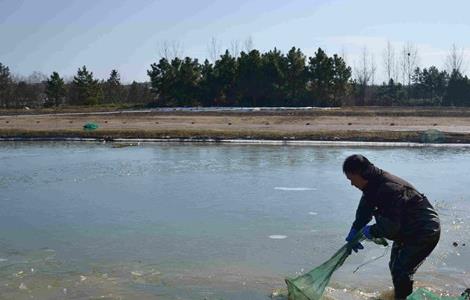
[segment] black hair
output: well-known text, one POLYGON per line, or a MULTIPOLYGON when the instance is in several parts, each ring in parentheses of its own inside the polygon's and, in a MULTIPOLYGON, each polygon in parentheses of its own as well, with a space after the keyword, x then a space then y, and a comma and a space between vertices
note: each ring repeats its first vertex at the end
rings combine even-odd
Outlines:
POLYGON ((354 154, 346 158, 343 164, 343 171, 346 175, 346 173, 360 174, 361 176, 368 172, 371 166, 373 166, 373 165, 367 158, 362 155, 358 154, 354 154))

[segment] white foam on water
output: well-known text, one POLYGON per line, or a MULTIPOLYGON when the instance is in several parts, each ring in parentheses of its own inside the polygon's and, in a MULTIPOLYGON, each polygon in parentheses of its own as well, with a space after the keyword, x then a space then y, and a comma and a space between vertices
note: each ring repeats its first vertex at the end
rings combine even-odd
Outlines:
POLYGON ((285 239, 288 237, 285 235, 270 235, 269 238, 272 239, 285 239))
POLYGON ((307 191, 316 190, 316 188, 302 187, 276 187, 273 189, 277 190, 288 191, 307 191))
POLYGON ((314 215, 318 215, 318 213, 316 212, 311 212, 313 211, 309 212, 308 214, 313 216, 314 215))
POLYGON ((4 262, 9 260, 8 259, 0 258, 0 262, 4 262))

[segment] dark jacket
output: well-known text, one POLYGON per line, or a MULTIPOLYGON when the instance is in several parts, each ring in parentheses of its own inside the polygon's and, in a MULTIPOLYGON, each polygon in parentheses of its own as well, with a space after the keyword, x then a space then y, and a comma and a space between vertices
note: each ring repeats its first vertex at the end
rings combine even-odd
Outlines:
POLYGON ((440 232, 440 221, 437 213, 426 197, 418 192, 411 184, 400 178, 378 168, 371 166, 363 176, 369 181, 363 192, 363 194, 356 212, 356 218, 352 226, 357 230, 362 229, 374 216, 376 220, 376 224, 372 225, 370 232, 374 237, 384 237, 388 239, 400 242, 419 242, 421 238, 425 239, 437 234, 440 232))

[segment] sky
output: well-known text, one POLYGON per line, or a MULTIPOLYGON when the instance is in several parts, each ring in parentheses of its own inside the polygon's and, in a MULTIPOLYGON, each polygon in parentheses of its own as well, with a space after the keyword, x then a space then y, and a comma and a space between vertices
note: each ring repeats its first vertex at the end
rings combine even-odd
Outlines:
POLYGON ((275 47, 285 53, 293 46, 300 48, 306 56, 312 56, 320 46, 329 55, 338 54, 344 57, 353 70, 359 67, 364 48, 377 67, 376 81, 381 81, 385 76, 383 65, 383 53, 388 41, 398 54, 406 43, 413 45, 418 55, 418 66, 427 67, 434 65, 441 69, 445 68, 445 61, 453 44, 464 54, 465 60, 470 60, 470 0, 437 1, 433 0, 397 0, 393 1, 371 0, 249 0, 227 1, 205 0, 79 0, 0 0, 0 63, 8 66, 13 74, 27 76, 35 71, 49 75, 54 71, 67 78, 73 77, 81 66, 86 65, 98 79, 107 79, 112 69, 118 69, 123 82, 148 81, 147 71, 151 64, 159 60, 166 45, 168 49, 176 49, 179 55, 197 58, 201 61, 211 57, 211 41, 215 41, 213 49, 230 50, 236 43, 242 51, 247 40, 252 39, 253 48, 265 53, 275 47))

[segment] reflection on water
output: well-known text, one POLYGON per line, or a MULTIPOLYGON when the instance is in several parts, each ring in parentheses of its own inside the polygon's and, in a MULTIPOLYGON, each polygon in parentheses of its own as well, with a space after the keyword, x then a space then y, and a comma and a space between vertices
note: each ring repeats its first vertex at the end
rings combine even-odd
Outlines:
MULTIPOLYGON (((349 185, 341 171, 342 160, 350 154, 361 152, 381 167, 409 180, 430 198, 437 208, 443 221, 442 239, 437 248, 415 277, 418 286, 429 286, 438 291, 459 292, 469 285, 470 255, 470 193, 466 188, 470 171, 470 153, 462 148, 387 148, 178 144, 145 144, 137 147, 115 148, 108 144, 92 143, 15 143, 5 142, 0 145, 0 294, 6 299, 88 299, 92 298, 123 299, 268 299, 271 291, 284 287, 283 277, 302 274, 330 257, 344 243, 344 236, 351 224, 360 193, 349 185)), ((386 257, 366 265, 353 275, 354 269, 371 258, 382 254, 384 249, 368 244, 365 251, 350 257, 334 276, 326 295, 332 299, 367 299, 389 293, 391 282, 386 257)))

